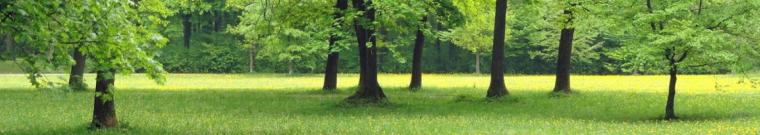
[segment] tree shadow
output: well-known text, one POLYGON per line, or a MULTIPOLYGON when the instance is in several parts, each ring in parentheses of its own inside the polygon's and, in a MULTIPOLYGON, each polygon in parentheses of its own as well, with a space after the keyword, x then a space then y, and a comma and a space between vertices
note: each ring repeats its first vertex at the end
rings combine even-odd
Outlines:
MULTIPOLYGON (((178 119, 165 119, 166 122, 184 121, 193 117, 208 116, 220 119, 239 118, 247 118, 260 116, 283 117, 321 117, 326 116, 344 118, 383 116, 413 119, 424 117, 438 117, 455 116, 465 118, 503 119, 505 116, 529 119, 563 119, 587 121, 597 121, 615 123, 647 123, 670 122, 719 121, 758 117, 760 99, 752 98, 726 98, 720 95, 700 94, 680 94, 677 98, 676 111, 680 119, 673 121, 661 120, 664 111, 665 93, 650 93, 615 91, 581 91, 565 96, 557 97, 547 94, 551 91, 512 90, 510 96, 495 100, 485 99, 485 90, 469 88, 427 88, 421 91, 410 92, 405 88, 385 88, 389 102, 381 105, 347 105, 342 101, 356 90, 352 88, 341 88, 333 92, 325 92, 320 89, 305 90, 301 89, 215 89, 184 91, 167 91, 148 89, 138 89, 122 90, 117 92, 117 103, 121 122, 127 123, 126 127, 113 130, 94 131, 86 130, 86 124, 41 131, 25 130, 4 132, 12 134, 80 133, 87 134, 129 134, 144 133, 179 134, 191 132, 175 128, 132 126, 130 122, 141 118, 128 115, 156 114, 181 115, 178 119)), ((252 132, 262 134, 286 134, 295 133, 295 129, 267 130, 261 129, 252 132)), ((39 92, 31 90, 0 90, 4 94, 25 94, 39 92)), ((70 102, 70 100, 58 100, 72 104, 83 104, 88 102, 70 102)), ((42 96, 32 100, 50 100, 42 96)), ((233 124, 221 121, 216 124, 233 124)))

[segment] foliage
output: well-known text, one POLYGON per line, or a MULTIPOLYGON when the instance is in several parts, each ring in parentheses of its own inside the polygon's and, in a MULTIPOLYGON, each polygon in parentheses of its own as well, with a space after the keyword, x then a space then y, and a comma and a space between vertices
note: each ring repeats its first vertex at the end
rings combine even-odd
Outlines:
POLYGON ((205 34, 196 36, 195 40, 200 42, 193 43, 197 46, 187 49, 180 44, 171 44, 170 46, 163 48, 157 60, 164 64, 164 67, 167 71, 177 73, 238 73, 246 71, 246 67, 247 63, 245 55, 247 51, 240 49, 241 47, 237 39, 232 38, 228 35, 221 36, 217 35, 210 35, 205 34))
POLYGON ((624 67, 630 70, 640 70, 660 72, 665 70, 667 57, 685 60, 677 62, 677 66, 691 70, 695 70, 703 72, 727 71, 742 71, 737 64, 746 66, 748 61, 739 61, 752 57, 757 57, 758 45, 757 33, 759 30, 757 13, 760 8, 760 2, 750 1, 712 1, 698 0, 696 1, 654 1, 650 4, 645 1, 628 1, 615 4, 616 6, 635 5, 617 13, 618 19, 633 18, 633 21, 624 21, 620 20, 616 21, 622 24, 618 28, 623 35, 619 35, 624 41, 624 46, 614 53, 615 57, 625 60, 624 67))
POLYGON ((155 50, 167 42, 165 38, 153 30, 165 24, 161 19, 171 12, 165 10, 163 2, 156 0, 142 0, 140 4, 129 1, 105 1, 89 0, 74 2, 66 0, 32 1, 17 0, 9 2, 7 8, 3 8, 2 13, 6 17, 0 27, 3 33, 11 34, 21 51, 16 53, 21 60, 20 64, 26 72, 30 73, 29 79, 37 86, 43 86, 37 79, 42 76, 41 70, 69 66, 74 63, 68 52, 73 48, 78 46, 82 52, 93 60, 92 62, 98 70, 116 70, 122 73, 130 73, 139 69, 148 73, 149 77, 154 78, 157 82, 161 82, 163 70, 160 63, 153 60, 155 50))

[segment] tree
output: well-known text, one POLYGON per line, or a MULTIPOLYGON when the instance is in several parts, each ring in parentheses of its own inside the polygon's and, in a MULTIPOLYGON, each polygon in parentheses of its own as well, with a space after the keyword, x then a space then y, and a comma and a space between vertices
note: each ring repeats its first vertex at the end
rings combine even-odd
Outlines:
POLYGON ((212 5, 202 0, 167 0, 166 3, 172 10, 177 11, 180 17, 182 22, 183 32, 183 44, 185 48, 190 48, 191 43, 191 39, 193 31, 193 25, 192 18, 194 14, 203 14, 209 10, 212 6, 212 5))
MULTIPOLYGON (((753 52, 757 52, 757 39, 752 37, 757 35, 751 31, 758 31, 757 25, 758 19, 754 17, 760 8, 760 3, 752 1, 706 1, 702 0, 690 1, 659 1, 647 0, 645 1, 620 1, 615 9, 627 9, 618 13, 619 17, 629 17, 635 19, 630 23, 620 24, 621 33, 641 33, 625 36, 625 45, 616 51, 617 58, 628 60, 628 65, 638 65, 629 69, 643 67, 661 70, 652 70, 656 72, 662 71, 668 73, 670 78, 667 99, 665 107, 665 119, 670 120, 677 119, 675 108, 676 86, 678 73, 685 69, 717 70, 726 69, 726 66, 711 66, 716 64, 725 65, 741 65, 740 56, 753 52), (625 5, 638 5, 635 7, 619 8, 625 5)), ((632 21, 619 21, 623 23, 632 21)))
POLYGON ((82 53, 80 50, 80 47, 74 47, 72 51, 72 56, 75 62, 75 63, 71 68, 69 80, 68 84, 71 89, 79 91, 82 91, 86 89, 86 83, 84 83, 84 76, 86 64, 86 58, 82 53))
MULTIPOLYGON (((420 26, 417 31, 416 38, 414 43, 412 71, 411 79, 409 88, 413 90, 415 90, 421 88, 422 78, 422 54, 424 46, 425 40, 425 36, 423 32, 423 28, 424 27, 420 26)), ((426 17, 423 17, 423 19, 421 19, 422 24, 427 21, 426 17)))
POLYGON ((386 97, 379 84, 377 78, 377 39, 375 35, 375 31, 372 25, 375 20, 376 10, 373 6, 373 1, 371 0, 363 1, 365 0, 352 0, 353 7, 362 13, 358 16, 362 18, 357 18, 354 23, 359 52, 360 71, 359 88, 355 94, 346 99, 353 102, 359 101, 373 103, 378 103, 384 101, 386 97))
MULTIPOLYGON (((288 73, 293 73, 299 68, 316 69, 318 64, 317 60, 322 60, 330 47, 328 41, 332 32, 338 31, 333 29, 333 18, 328 16, 324 16, 324 14, 334 13, 332 6, 336 3, 314 0, 299 1, 301 0, 285 0, 274 2, 268 0, 266 1, 251 1, 239 3, 243 5, 244 9, 240 23, 229 31, 235 34, 242 35, 248 44, 255 45, 250 48, 256 49, 256 55, 277 62, 284 63, 288 73)), ((332 43, 338 43, 341 41, 337 40, 332 43)), ((334 45, 333 49, 338 49, 334 45)))
POLYGON ((416 20, 407 20, 417 24, 416 28, 412 62, 412 75, 409 88, 413 90, 421 88, 422 80, 422 58, 426 34, 435 37, 436 47, 440 47, 440 42, 444 37, 440 35, 446 32, 440 29, 445 28, 451 28, 461 26, 464 22, 464 17, 454 4, 452 0, 424 0, 420 1, 409 1, 411 9, 406 9, 416 17, 422 19, 416 20), (431 29, 431 25, 438 27, 434 29, 431 29), (428 18, 432 18, 432 22, 428 22, 428 18))
MULTIPOLYGON (((557 65, 556 78, 554 92, 569 93, 571 92, 570 85, 570 77, 572 49, 573 42, 575 30, 572 26, 565 26, 561 31, 558 54, 557 65)), ((566 19, 566 24, 572 24, 573 19, 574 19, 573 15, 573 11, 570 9, 565 9, 562 13, 566 15, 567 21, 566 19)))
MULTIPOLYGON (((338 47, 335 43, 340 39, 337 39, 341 36, 335 34, 331 34, 329 40, 329 46, 327 62, 325 68, 325 76, 324 81, 323 90, 327 91, 331 91, 336 89, 337 81, 338 66, 339 56, 339 52, 337 51, 338 47)), ((334 30, 341 30, 344 13, 348 6, 348 0, 337 0, 335 7, 334 20, 337 21, 333 24, 334 30)))
POLYGON ((160 63, 153 61, 154 55, 152 50, 166 43, 166 38, 152 31, 165 24, 161 19, 171 12, 165 10, 163 2, 156 0, 143 0, 138 3, 131 1, 105 1, 89 0, 73 2, 65 0, 37 1, 29 1, 19 0, 12 1, 7 10, 2 10, 3 15, 14 14, 12 18, 4 22, 0 29, 5 32, 14 32, 14 39, 21 43, 18 47, 26 51, 19 53, 23 62, 20 63, 30 75, 31 83, 39 87, 43 86, 36 79, 42 76, 41 68, 70 66, 71 55, 65 52, 74 48, 71 44, 79 45, 81 53, 92 58, 95 69, 98 73, 91 126, 95 128, 107 128, 116 126, 118 122, 115 111, 113 91, 114 72, 130 73, 140 68, 159 83, 163 80, 163 70, 160 63))
POLYGON ((456 27, 447 32, 443 33, 445 38, 451 41, 456 45, 465 49, 473 53, 475 57, 475 61, 473 66, 477 75, 481 73, 480 65, 481 67, 481 56, 486 53, 490 53, 492 48, 493 38, 493 28, 483 27, 484 26, 494 25, 492 20, 490 18, 494 18, 494 12, 492 8, 489 7, 495 3, 492 1, 469 1, 465 0, 463 1, 455 1, 455 4, 462 12, 466 18, 465 24, 460 27, 456 27))
POLYGON ((490 85, 487 94, 487 98, 496 98, 508 95, 509 94, 506 87, 504 80, 504 54, 505 34, 507 7, 507 0, 497 0, 496 3, 494 30, 493 46, 492 50, 493 54, 492 56, 491 77, 490 85))

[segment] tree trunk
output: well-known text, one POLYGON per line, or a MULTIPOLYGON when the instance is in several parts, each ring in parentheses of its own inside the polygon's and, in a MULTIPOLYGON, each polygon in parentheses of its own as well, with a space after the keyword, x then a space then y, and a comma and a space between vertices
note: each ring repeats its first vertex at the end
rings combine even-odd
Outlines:
POLYGON ((670 65, 670 79, 668 93, 668 97, 666 105, 666 114, 665 119, 670 120, 676 119, 677 118, 674 111, 674 105, 676 92, 677 72, 678 72, 677 68, 678 68, 674 60, 671 60, 670 65))
MULTIPOLYGON (((339 59, 339 52, 333 50, 339 47, 335 44, 339 39, 338 35, 332 34, 329 39, 329 48, 327 61, 325 69, 325 77, 324 79, 323 90, 328 91, 336 90, 337 82, 338 65, 339 59)), ((341 18, 343 17, 343 11, 348 8, 348 0, 337 0, 335 5, 336 11, 333 18, 337 21, 332 27, 336 30, 340 30, 342 22, 341 18)))
POLYGON ((73 90, 78 91, 82 91, 86 90, 86 86, 83 80, 86 65, 85 64, 86 60, 85 56, 81 52, 79 47, 75 47, 72 52, 72 56, 75 61, 75 64, 71 67, 70 71, 69 82, 68 81, 69 87, 73 90))
POLYGON ((10 53, 11 54, 10 59, 15 60, 16 58, 16 54, 14 46, 15 46, 15 42, 12 35, 10 34, 6 34, 4 37, 4 50, 2 50, 6 53, 10 53))
POLYGON ((249 72, 253 73, 256 65, 257 46, 255 44, 251 44, 251 48, 249 50, 249 72))
POLYGON ((493 54, 492 57, 491 76, 491 80, 487 95, 488 98, 495 98, 505 96, 509 94, 506 88, 504 80, 504 57, 505 31, 507 7, 507 0, 497 0, 496 3, 495 23, 494 30, 493 46, 492 50, 493 54))
MULTIPOLYGON (((571 92, 570 81, 571 60, 572 54, 572 47, 574 36, 575 29, 571 26, 567 26, 561 30, 561 33, 558 53, 558 57, 556 65, 557 66, 555 86, 553 92, 569 93, 571 92)), ((570 16, 567 21, 567 24, 571 24, 573 18, 571 10, 565 10, 563 14, 570 16)))
POLYGON ((192 26, 191 19, 192 15, 188 13, 184 13, 186 14, 182 14, 182 19, 183 31, 184 37, 183 35, 184 47, 186 48, 190 48, 191 37, 192 31, 192 26))
MULTIPOLYGON (((415 42, 413 57, 412 69, 410 86, 408 87, 412 90, 415 90, 421 88, 422 76, 422 56, 424 45, 425 40, 425 36, 422 30, 421 26, 417 31, 415 42)), ((421 24, 424 24, 426 21, 426 17, 423 17, 421 24)))
POLYGON ((481 74, 481 68, 480 70, 481 60, 480 55, 479 53, 475 53, 475 73, 477 74, 481 74))
POLYGON ((113 95, 115 76, 115 70, 106 70, 104 71, 98 71, 96 79, 96 91, 94 101, 93 119, 91 123, 91 128, 106 128, 115 127, 118 123, 115 110, 114 99, 114 93, 113 95))
POLYGON ((288 71, 289 76, 291 73, 292 75, 294 71, 293 62, 292 61, 288 61, 287 65, 288 71))
POLYGON ((221 31, 223 16, 224 18, 224 12, 220 9, 215 11, 217 12, 216 13, 214 17, 215 17, 214 21, 214 25, 213 27, 215 32, 219 32, 221 31))
MULTIPOLYGON (((360 56, 360 65, 362 65, 360 71, 360 86, 356 93, 348 98, 347 100, 354 102, 358 101, 362 102, 377 103, 384 101, 386 96, 379 85, 377 78, 377 49, 375 36, 373 36, 374 30, 368 29, 369 28, 361 25, 364 24, 358 21, 354 23, 356 32, 360 56), (370 47, 367 46, 368 41, 374 44, 370 47)), ((354 7, 360 11, 367 11, 360 15, 368 21, 374 21, 375 17, 375 9, 367 7, 372 4, 372 0, 368 0, 365 5, 364 0, 352 0, 354 7)))

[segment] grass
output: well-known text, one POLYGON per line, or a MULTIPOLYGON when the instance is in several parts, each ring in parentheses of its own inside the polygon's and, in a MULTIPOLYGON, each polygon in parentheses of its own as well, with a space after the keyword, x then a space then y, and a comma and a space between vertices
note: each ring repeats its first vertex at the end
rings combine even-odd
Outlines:
MULTIPOLYGON (((389 103, 377 106, 346 105, 341 101, 351 94, 358 79, 355 74, 343 74, 339 76, 339 91, 332 93, 320 92, 322 75, 240 74, 174 74, 169 76, 166 85, 157 85, 141 75, 121 76, 117 77, 117 114, 122 125, 120 128, 105 130, 87 130, 87 125, 91 118, 93 93, 89 92, 72 92, 41 91, 32 89, 23 75, 0 75, 0 134, 760 134, 760 91, 747 85, 737 84, 739 78, 728 75, 684 75, 679 78, 676 112, 682 119, 675 121, 665 121, 658 119, 663 115, 668 76, 573 76, 572 82, 575 93, 568 96, 551 96, 549 92, 553 86, 553 76, 508 76, 505 80, 512 96, 499 100, 484 100, 489 79, 487 75, 451 74, 423 75, 423 89, 416 92, 406 91, 409 75, 397 74, 380 74, 380 82, 389 98, 389 103)), ((56 81, 63 81, 64 75, 54 75, 47 78, 56 81)), ((91 83, 94 76, 88 74, 91 83)))

